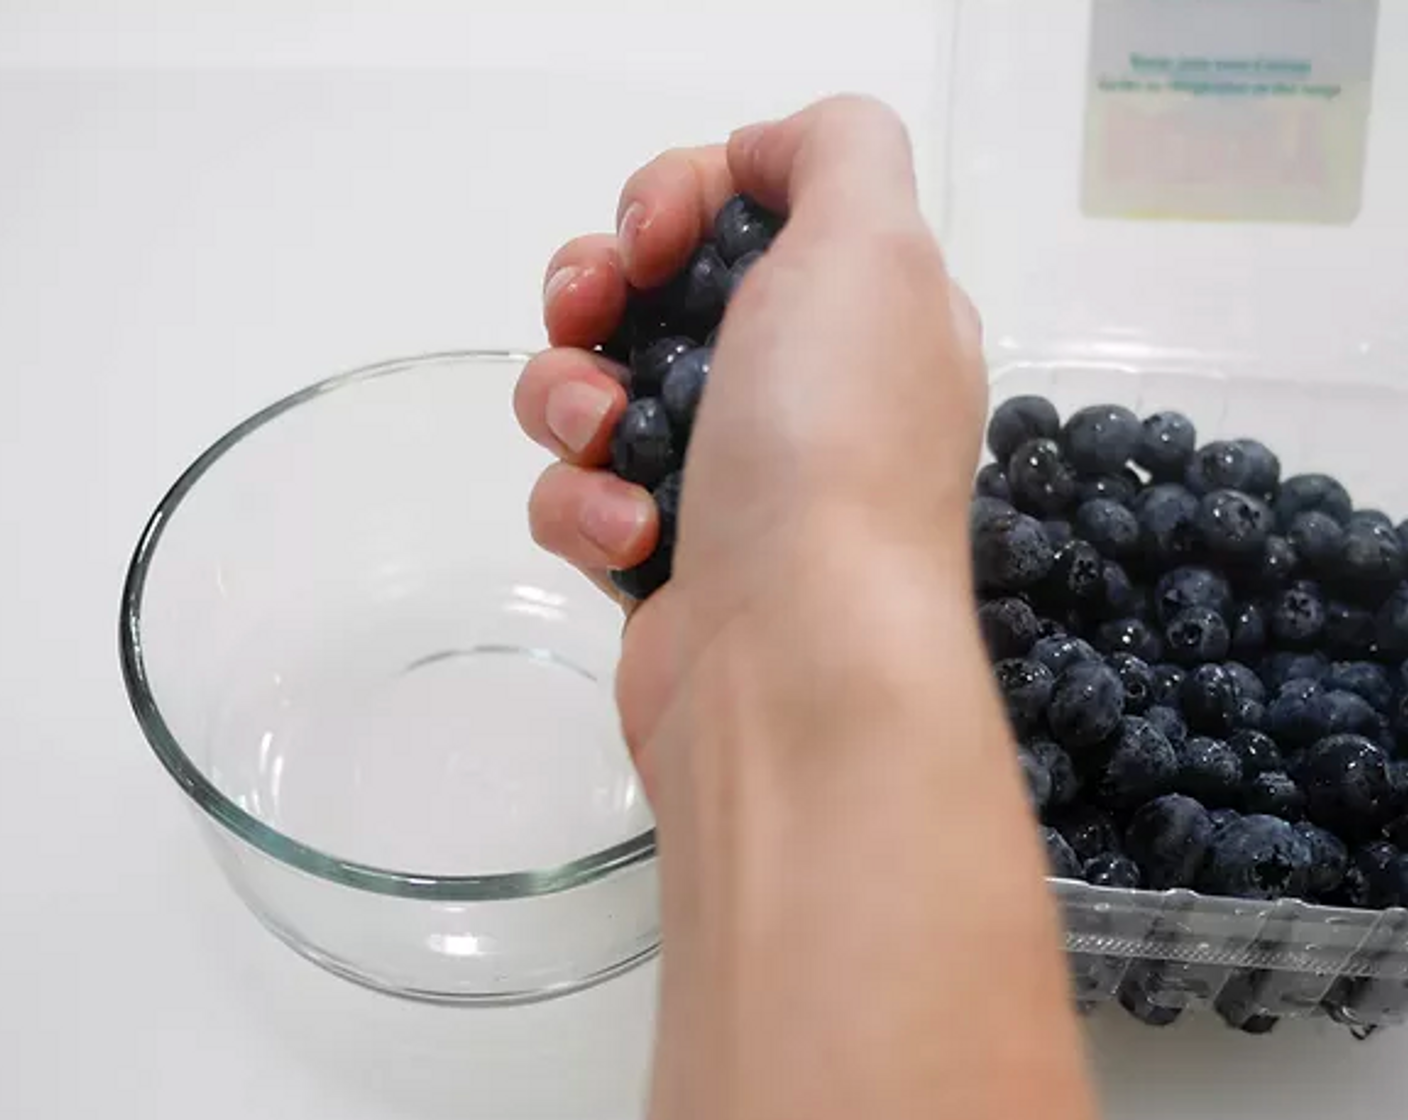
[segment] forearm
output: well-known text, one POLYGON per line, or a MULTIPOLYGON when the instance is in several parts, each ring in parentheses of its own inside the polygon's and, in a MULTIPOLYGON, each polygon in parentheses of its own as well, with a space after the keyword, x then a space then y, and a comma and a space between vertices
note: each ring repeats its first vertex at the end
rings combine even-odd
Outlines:
POLYGON ((885 1116, 1082 1117, 1092 1114, 1051 903, 1038 883, 1044 870, 1006 729, 979 649, 967 583, 901 561, 874 574, 873 592, 828 588, 826 571, 803 576, 771 605, 713 641, 661 731, 661 859, 667 861, 665 978, 654 1106, 655 1120, 885 1116), (663 770, 688 765, 687 782, 663 770))

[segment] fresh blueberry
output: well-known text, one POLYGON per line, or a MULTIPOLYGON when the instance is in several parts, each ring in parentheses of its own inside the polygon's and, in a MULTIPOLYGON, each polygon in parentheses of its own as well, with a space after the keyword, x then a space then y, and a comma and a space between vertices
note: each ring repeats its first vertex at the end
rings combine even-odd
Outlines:
POLYGON ((674 362, 698 346, 692 339, 680 336, 667 336, 650 342, 633 350, 631 354, 629 387, 632 398, 657 397, 662 390, 665 379, 674 362))
POLYGON ((1107 560, 1102 566, 1101 587, 1090 606, 1091 611, 1098 617, 1105 619, 1128 617, 1142 617, 1146 607, 1144 592, 1135 586, 1124 567, 1116 562, 1107 560))
POLYGON ((1395 845, 1385 840, 1376 840, 1359 847, 1350 854, 1340 886, 1333 894, 1333 901, 1337 904, 1358 908, 1378 908, 1382 903, 1385 883, 1391 867, 1401 854, 1395 845))
POLYGON ((1081 879, 1082 864, 1060 833, 1054 827, 1042 827, 1042 835, 1046 851, 1049 871, 1053 877, 1068 879, 1081 879))
POLYGON ((1197 527, 1198 499, 1182 486, 1170 483, 1153 485, 1142 493, 1135 511, 1140 523, 1142 555, 1149 564, 1166 567, 1185 561, 1194 555, 1199 537, 1197 527))
POLYGON ((1310 581, 1296 581, 1273 598, 1270 603, 1269 628, 1274 640, 1288 647, 1303 648, 1314 644, 1322 636, 1325 620, 1325 601, 1318 585, 1310 581))
POLYGON ((1381 510, 1370 508, 1352 510, 1346 523, 1346 528, 1364 525, 1372 526, 1377 525, 1392 531, 1395 527, 1391 518, 1381 510))
POLYGON ((1118 473, 1089 476, 1080 479, 1077 488, 1077 503, 1082 504, 1097 500, 1110 500, 1127 507, 1134 501, 1142 486, 1142 480, 1127 468, 1118 473))
POLYGON ((1239 696, 1236 679, 1222 664, 1202 664, 1191 671, 1183 683, 1180 696, 1183 715, 1192 729, 1209 735, 1225 735, 1234 728, 1239 696))
POLYGON ((1153 685, 1153 672, 1146 661, 1132 653, 1114 652, 1106 660, 1119 678, 1124 691, 1126 713, 1140 715, 1150 706, 1153 685))
POLYGON ((1207 568, 1189 566, 1175 568, 1161 576, 1154 588, 1154 608, 1159 622, 1166 626, 1177 616, 1189 608, 1200 607, 1225 615, 1231 607, 1232 597, 1230 586, 1224 577, 1207 568))
POLYGON ((1300 897, 1306 894, 1311 875, 1313 856, 1310 846, 1291 824, 1274 816, 1253 813, 1226 826, 1213 837, 1208 850, 1206 864, 1198 878, 1199 889, 1211 894, 1258 900, 1272 900, 1284 897, 1300 897))
POLYGON ((1010 720, 1019 735, 1037 726, 1051 696, 1055 679, 1050 669, 1037 661, 1013 658, 1000 661, 993 667, 999 690, 1004 700, 1010 720))
POLYGON ((1230 749, 1237 755, 1245 778, 1251 779, 1262 773, 1283 769, 1284 764, 1275 740, 1263 732, 1251 729, 1242 729, 1232 733, 1227 741, 1230 749))
POLYGON ((642 601, 648 598, 671 578, 683 479, 682 472, 676 471, 668 475, 654 490, 653 495, 657 509, 659 530, 655 549, 645 561, 629 569, 610 572, 613 584, 624 593, 635 600, 642 601))
POLYGON ((1087 804, 1081 804, 1057 816, 1054 823, 1082 862, 1088 861, 1103 852, 1119 851, 1119 835, 1111 818, 1099 809, 1087 804))
POLYGON ((1392 791, 1385 752, 1368 739, 1358 734, 1334 734, 1318 741, 1306 751, 1297 768, 1297 776, 1307 796, 1307 812, 1311 820, 1346 839, 1359 839, 1372 835, 1382 823, 1392 804, 1392 791))
POLYGON ((1156 632, 1142 619, 1134 618, 1110 620, 1100 625, 1095 634, 1095 646, 1105 654, 1126 653, 1131 654, 1145 661, 1155 661, 1163 656, 1164 645, 1156 632))
POLYGON ((1255 464, 1238 441, 1215 441, 1198 449, 1191 458, 1184 476, 1185 484, 1190 491, 1200 496, 1219 489, 1246 490, 1255 477, 1255 464))
POLYGON ((1209 808, 1230 807, 1239 799, 1243 777, 1239 755, 1225 742, 1219 739, 1198 736, 1187 740, 1177 753, 1179 767, 1175 791, 1193 797, 1209 808))
POLYGON ((679 467, 679 459, 669 419, 660 401, 652 396, 631 401, 619 421, 612 439, 612 465, 615 473, 627 481, 649 488, 655 487, 672 471, 679 467))
POLYGON ((1116 730, 1123 715, 1124 707, 1123 689, 1115 672, 1103 664, 1087 662, 1070 665, 1057 679, 1047 711, 1048 724, 1055 738, 1068 749, 1087 749, 1097 744, 1116 730))
POLYGON ((1303 789, 1284 771, 1265 771, 1248 780, 1242 792, 1242 807, 1245 813, 1276 816, 1289 821, 1299 820, 1305 815, 1307 799, 1303 789))
POLYGON ((1408 582, 1395 588, 1382 604, 1375 617, 1375 640, 1381 655, 1396 659, 1408 657, 1408 582))
POLYGON ((1049 439, 1033 439, 1021 444, 1008 460, 1008 478, 1015 504, 1024 511, 1042 517, 1053 517, 1062 513, 1071 505, 1076 495, 1077 481, 1073 468, 1063 458, 1058 443, 1049 439))
POLYGON ((1026 781, 1030 800, 1033 808, 1038 814, 1044 811, 1050 802, 1053 786, 1052 776, 1042 761, 1029 750, 1023 748, 1018 750, 1018 760, 1026 781))
POLYGON ((1322 691, 1311 700, 1311 713, 1317 738, 1344 733, 1351 733, 1375 739, 1385 727, 1384 718, 1366 699, 1354 692, 1332 689, 1322 681, 1322 691))
POLYGON ((977 533, 985 531, 1015 516, 1018 512, 1010 503, 991 497, 979 495, 974 497, 970 504, 970 533, 977 533))
POLYGON ((1182 716, 1173 708, 1162 705, 1152 705, 1143 712, 1144 718, 1158 729, 1176 750, 1181 749, 1188 737, 1188 727, 1182 716))
POLYGON ((1335 576, 1353 592, 1374 599, 1379 597, 1408 573, 1408 552, 1392 527, 1372 522, 1356 521, 1352 518, 1344 532, 1335 576))
POLYGON ((1324 474, 1307 474, 1290 477, 1283 482, 1274 502, 1274 510, 1283 529, 1289 526, 1298 514, 1309 511, 1320 511, 1326 513, 1342 524, 1347 522, 1352 509, 1352 502, 1348 493, 1340 483, 1324 474))
POLYGON ((1142 881, 1142 877, 1139 867, 1132 859, 1114 852, 1101 852, 1085 862, 1082 873, 1085 880, 1095 886, 1129 889, 1138 889, 1142 881))
POLYGON ((1058 676, 1072 665, 1083 662, 1097 664, 1101 662, 1100 654, 1083 639, 1064 633, 1038 639, 1030 649, 1029 656, 1047 667, 1053 674, 1058 676))
POLYGON ((1154 681, 1152 699, 1154 704, 1177 708, 1181 703, 1181 690, 1187 674, 1181 667, 1168 663, 1159 663, 1152 666, 1154 681))
MULTIPOLYGON (((1035 585, 1045 578, 1052 566, 1054 554, 1039 522, 1028 516, 1014 512, 990 516, 972 528, 973 565, 980 586, 995 592, 1019 591, 1035 585)), ((974 503, 995 501, 979 498, 974 503)))
POLYGON ((1387 670, 1377 663, 1365 661, 1333 662, 1321 684, 1327 689, 1355 693, 1364 699, 1379 712, 1387 712, 1393 697, 1393 685, 1387 670))
POLYGON ((1219 661, 1226 657, 1230 647, 1230 633, 1222 616, 1211 608, 1194 606, 1187 608, 1172 619, 1166 628, 1164 637, 1165 655, 1170 661, 1188 667, 1219 661))
POLYGON ((1048 804, 1050 808, 1055 809, 1071 805, 1080 793, 1081 781, 1068 754, 1056 743, 1048 739, 1031 739, 1024 744, 1024 749, 1033 755, 1045 768, 1051 779, 1051 788, 1048 804))
POLYGON ((1003 597, 984 603, 978 610, 979 625, 991 659, 995 661, 1004 659, 1025 657, 1037 639, 1039 628, 1037 616, 1024 600, 1013 597, 1003 597))
POLYGON ((987 435, 988 447, 999 462, 1006 462, 1021 445, 1035 439, 1055 440, 1060 430, 1060 417, 1054 405, 1043 396, 1025 395, 1008 398, 996 407, 988 424, 987 435))
POLYGON ((1012 493, 1003 467, 997 463, 989 463, 980 469, 975 480, 975 494, 994 498, 1011 503, 1012 493))
POLYGON ((1247 492, 1264 497, 1270 497, 1278 490, 1280 479, 1281 465, 1278 457, 1268 448, 1257 440, 1249 439, 1239 439, 1234 441, 1244 454, 1248 465, 1249 473, 1245 486, 1247 492))
POLYGON ((699 347, 681 356, 674 362, 666 376, 662 392, 662 403, 677 433, 687 440, 710 372, 713 351, 708 347, 699 347))
POLYGON ((1223 489, 1209 492, 1200 500, 1197 524, 1205 546, 1212 555, 1230 563, 1264 555, 1266 542, 1275 526, 1275 518, 1269 506, 1259 498, 1238 490, 1223 489))
POLYGON ((1313 896, 1320 897, 1330 895, 1338 889, 1344 877, 1348 860, 1348 850, 1342 841, 1332 833, 1308 821, 1298 821, 1292 826, 1306 843, 1311 853, 1311 861, 1306 890, 1313 896))
POLYGON ((1267 592, 1278 590, 1296 577, 1300 569, 1300 559, 1293 545, 1283 536, 1274 534, 1268 537, 1263 554, 1249 573, 1250 583, 1260 591, 1267 592))
POLYGON ((1339 564, 1345 541, 1345 531, 1334 517, 1319 510, 1308 510, 1298 514, 1289 522, 1286 536, 1302 561, 1312 574, 1323 577, 1334 574, 1339 564))
POLYGON ((662 287, 646 294, 647 299, 662 309, 668 320, 677 323, 692 337, 703 338, 719 323, 731 291, 730 269, 713 243, 704 243, 697 247, 681 271, 662 287))
POLYGON ((1261 702, 1266 699, 1266 688, 1260 677, 1244 664, 1236 661, 1226 661, 1224 667, 1233 677, 1236 683, 1239 696, 1248 698, 1261 702))
POLYGON ((1112 473, 1122 468, 1139 446, 1141 431, 1138 418, 1126 408, 1107 404, 1082 408, 1070 417, 1061 432, 1061 440, 1070 461, 1079 470, 1089 473, 1112 473))
POLYGON ((1103 561, 1099 554, 1090 544, 1077 538, 1055 549, 1052 566, 1042 586, 1042 593, 1048 602, 1066 609, 1077 607, 1094 599, 1102 589, 1103 561))
POLYGON ((1247 696, 1239 696, 1231 724, 1237 729, 1261 730, 1264 725, 1266 712, 1264 703, 1247 696))
POLYGON ((1371 655, 1376 649, 1376 621, 1374 612, 1364 607, 1332 598, 1325 605, 1325 621, 1322 637, 1323 644, 1331 655, 1349 658, 1360 658, 1371 655))
POLYGON ((1054 549, 1075 539, 1073 527, 1070 522, 1062 519, 1050 519, 1041 523, 1054 549))
POLYGON ((1292 752, 1311 746, 1320 735, 1323 712, 1317 702, 1324 691, 1318 682, 1307 678, 1292 678, 1282 683, 1267 708, 1265 730, 1282 746, 1292 752))
POLYGON ((725 202, 716 215, 713 228, 714 240, 723 259, 731 265, 747 254, 765 252, 783 225, 781 217, 744 195, 735 195, 725 202))
POLYGON ((1142 423, 1139 444, 1134 455, 1135 461, 1147 470, 1156 481, 1176 481, 1182 478, 1196 449, 1196 431, 1192 422, 1179 412, 1165 411, 1148 416, 1142 423))
POLYGON ((1130 810, 1173 789, 1179 777, 1179 759, 1175 750, 1158 728, 1144 719, 1136 716, 1126 716, 1121 719, 1113 738, 1113 746, 1098 784, 1097 795, 1101 801, 1118 811, 1130 810))
POLYGON ((1233 605, 1229 622, 1230 639, 1229 652, 1234 656, 1250 660, 1256 659, 1264 650, 1267 638, 1267 629, 1265 613, 1260 603, 1251 601, 1233 605))
POLYGON ((1273 692, 1279 691, 1282 685, 1291 680, 1306 680, 1318 682, 1328 674, 1330 664, 1327 658, 1316 650, 1309 653, 1290 651, 1279 651, 1265 658, 1259 668, 1260 676, 1267 688, 1273 692))
POLYGON ((1138 554, 1140 542, 1140 528, 1138 520, 1130 510, 1112 499, 1098 498, 1083 503, 1076 510, 1074 526, 1079 535, 1106 556, 1118 560, 1130 559, 1138 554))
POLYGON ((1180 794, 1166 794, 1146 804, 1135 813, 1126 832, 1126 850, 1142 869, 1146 884, 1151 890, 1162 890, 1191 886, 1212 842, 1214 829, 1206 808, 1194 799, 1180 794))

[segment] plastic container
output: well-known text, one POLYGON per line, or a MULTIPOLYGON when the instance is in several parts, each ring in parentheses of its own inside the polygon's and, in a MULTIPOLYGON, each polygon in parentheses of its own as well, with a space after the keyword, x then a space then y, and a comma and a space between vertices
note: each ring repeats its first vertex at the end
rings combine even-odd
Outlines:
MULTIPOLYGON (((953 71, 943 100, 945 175, 926 192, 953 270, 985 315, 994 403, 1021 392, 1047 394, 1062 411, 1109 400, 1144 414, 1164 407, 1182 410, 1197 423, 1200 441, 1244 435, 1264 440, 1281 456, 1285 475, 1320 469, 1341 478, 1359 506, 1378 506, 1397 519, 1408 513, 1408 289, 1401 267, 1408 254, 1408 130, 1371 126, 1361 203, 1347 222, 1219 222, 1089 216, 1086 124, 1093 84, 1092 23, 1110 3, 1034 5, 1010 0, 960 4, 951 28, 953 71)), ((1363 1033, 1408 1016, 1408 912, 1335 910, 1293 901, 1262 903, 1201 896, 1190 891, 1131 891, 1054 881, 1065 919, 1076 998, 1084 1008, 1118 1000, 1150 1022, 1171 1021, 1182 1009, 1214 1006, 1231 1024, 1261 1031, 1275 1018, 1328 1015, 1363 1033)), ((1408 98, 1408 72, 1376 74, 1372 100, 1386 107, 1408 98)))

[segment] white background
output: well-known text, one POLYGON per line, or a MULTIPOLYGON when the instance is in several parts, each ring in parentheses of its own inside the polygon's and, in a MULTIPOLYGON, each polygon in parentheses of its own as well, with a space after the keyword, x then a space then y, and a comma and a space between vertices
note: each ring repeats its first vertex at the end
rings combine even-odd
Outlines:
MULTIPOLYGON (((637 1116, 648 1054, 654 968, 560 1002, 499 1013, 434 1010, 377 997, 321 974, 264 935, 215 874, 175 789, 151 758, 126 710, 115 659, 116 600, 126 555, 154 499, 193 454, 251 409, 316 377, 387 356, 446 347, 537 345, 540 266, 558 240, 611 221, 618 181, 660 146, 718 138, 732 125, 847 87, 889 98, 913 127, 934 211, 947 108, 940 96, 950 45, 946 4, 876 0, 851 5, 599 3, 214 3, 0 0, 0 589, 0 843, 7 879, 0 910, 0 1117, 300 1118, 318 1120, 637 1116)), ((1157 1033, 1113 1012, 1092 1023, 1092 1049, 1112 1117, 1369 1117, 1395 1112, 1408 1087, 1408 1030, 1359 1046, 1329 1027, 1287 1025, 1265 1040, 1238 1038, 1212 1018, 1157 1033)), ((1085 4, 1066 0, 1041 6, 1063 49, 1083 49, 1085 4)), ((1022 1015, 1020 995, 1003 991, 1000 962, 972 962, 993 969, 992 995, 1022 1015)), ((1045 143, 1077 146, 1075 120, 1045 143)))

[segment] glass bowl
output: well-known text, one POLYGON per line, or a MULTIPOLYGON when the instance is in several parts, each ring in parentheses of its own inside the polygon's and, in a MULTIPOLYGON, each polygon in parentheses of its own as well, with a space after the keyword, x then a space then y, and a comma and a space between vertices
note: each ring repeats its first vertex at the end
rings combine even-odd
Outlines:
POLYGON ((653 821, 619 731, 612 693, 621 622, 618 611, 578 573, 542 552, 529 536, 525 508, 529 487, 547 458, 515 428, 510 395, 525 358, 510 353, 466 352, 424 356, 368 367, 313 385, 249 418, 211 446, 179 478, 147 523, 128 572, 121 608, 121 660, 131 705, 156 755, 192 802, 200 828, 232 885, 264 925, 300 953, 341 976, 395 994, 446 1002, 506 1002, 554 995, 608 977, 650 956, 659 944, 653 821))

